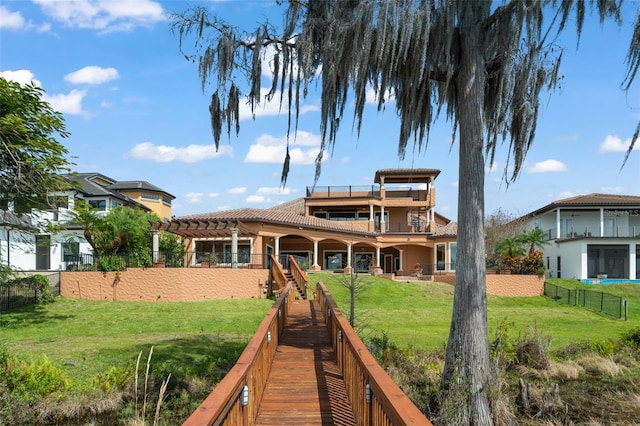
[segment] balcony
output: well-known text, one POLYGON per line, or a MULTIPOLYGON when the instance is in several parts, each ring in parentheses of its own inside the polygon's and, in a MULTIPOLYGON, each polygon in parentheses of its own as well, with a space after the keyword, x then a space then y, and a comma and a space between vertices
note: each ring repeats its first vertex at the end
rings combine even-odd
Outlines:
POLYGON ((557 236, 556 228, 550 228, 545 231, 548 240, 563 239, 588 238, 597 238, 601 237, 606 238, 635 238, 640 237, 640 226, 620 227, 616 227, 609 229, 605 228, 602 237, 600 234, 600 227, 574 227, 568 230, 561 230, 559 238, 557 236))
POLYGON ((364 186, 330 186, 308 187, 307 186, 306 193, 307 198, 350 198, 357 197, 380 198, 380 192, 377 185, 372 185, 364 186))

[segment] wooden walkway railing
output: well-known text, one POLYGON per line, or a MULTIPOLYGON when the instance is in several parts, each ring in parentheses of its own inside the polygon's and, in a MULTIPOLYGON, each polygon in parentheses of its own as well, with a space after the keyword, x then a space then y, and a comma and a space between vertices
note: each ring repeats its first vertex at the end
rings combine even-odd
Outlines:
POLYGON ((185 422, 182 426, 219 425, 349 425, 381 426, 402 425, 432 425, 429 421, 380 367, 340 312, 330 293, 322 283, 318 283, 314 300, 296 300, 290 284, 284 289, 236 364, 212 392, 185 422))

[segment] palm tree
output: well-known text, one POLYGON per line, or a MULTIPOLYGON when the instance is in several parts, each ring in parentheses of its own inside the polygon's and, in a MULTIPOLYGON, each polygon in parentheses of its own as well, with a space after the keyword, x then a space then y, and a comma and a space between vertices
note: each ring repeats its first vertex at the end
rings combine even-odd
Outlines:
POLYGON ((521 242, 529 246, 529 254, 534 253, 535 249, 538 248, 542 249, 549 244, 546 233, 540 229, 533 229, 521 235, 520 238, 521 242))
POLYGON ((496 248, 501 257, 505 258, 509 258, 520 257, 524 255, 524 251, 522 247, 523 242, 520 237, 505 237, 499 241, 496 248))
MULTIPOLYGON (((541 92, 556 88, 561 55, 554 38, 573 20, 580 35, 587 7, 596 10, 601 20, 611 18, 620 23, 621 5, 614 0, 538 0, 526 1, 454 0, 406 1, 394 0, 347 1, 343 0, 289 0, 280 31, 267 21, 253 31, 241 31, 198 7, 174 16, 173 29, 184 47, 188 37, 195 37, 196 53, 183 52, 188 59, 198 63, 203 90, 210 79, 215 87, 209 108, 215 145, 219 145, 222 130, 239 132, 240 80, 250 89, 247 97, 252 109, 262 101, 263 56, 272 54, 271 82, 266 100, 276 97, 289 108, 289 130, 295 129, 302 100, 317 81, 321 92, 320 130, 322 141, 316 164, 316 180, 320 173, 323 151, 333 148, 346 106, 353 102, 355 127, 358 132, 362 124, 367 90, 374 87, 380 110, 392 98, 401 123, 398 142, 399 157, 404 157, 409 140, 425 150, 431 126, 444 111, 453 128, 453 135, 459 135, 458 258, 452 318, 442 382, 445 397, 442 421, 453 424, 492 425, 489 397, 492 375, 490 362, 486 306, 484 232, 484 171, 487 163, 492 164, 499 144, 508 140, 510 168, 504 167, 507 184, 516 179, 535 135, 541 92)), ((634 79, 640 63, 640 25, 636 19, 636 31, 629 50, 626 89, 634 79)), ((287 147, 282 173, 282 184, 286 183, 290 160, 287 147)), ((627 153, 628 158, 640 131, 639 125, 627 153)))

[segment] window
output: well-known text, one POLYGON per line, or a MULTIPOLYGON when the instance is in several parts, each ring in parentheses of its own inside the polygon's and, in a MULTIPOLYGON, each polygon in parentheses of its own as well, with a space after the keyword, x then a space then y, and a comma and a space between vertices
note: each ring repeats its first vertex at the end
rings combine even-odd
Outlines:
POLYGON ((114 208, 122 206, 122 203, 118 202, 114 200, 112 200, 111 203, 111 208, 114 208))
POLYGON ((324 264, 323 269, 332 270, 337 270, 344 269, 347 265, 347 252, 335 252, 325 251, 323 254, 324 260, 324 264))
POLYGON ((154 201, 158 201, 160 199, 159 195, 155 194, 147 193, 142 192, 144 193, 141 193, 141 199, 154 201))
POLYGON ((438 271, 442 271, 446 269, 446 263, 445 254, 446 244, 442 243, 443 244, 436 244, 436 268, 438 271))
POLYGON ((616 218, 614 217, 610 217, 605 219, 604 224, 604 236, 607 237, 613 237, 617 236, 616 228, 617 228, 616 218))
POLYGON ((456 269, 456 265, 457 247, 457 243, 450 243, 449 248, 450 246, 450 261, 451 267, 450 265, 450 270, 455 271, 456 269))
POLYGON ((314 216, 318 218, 326 219, 327 217, 327 212, 314 212, 314 216))
POLYGON ((350 221, 355 220, 356 216, 356 212, 354 211, 342 211, 338 212, 330 212, 329 215, 329 219, 333 221, 350 221))
POLYGON ((79 260, 80 254, 79 246, 79 242, 62 242, 62 260, 65 262, 75 262, 79 260))
POLYGON ((102 211, 106 211, 107 201, 103 199, 101 200, 88 200, 88 204, 94 209, 102 211))
POLYGON ((561 219, 560 222, 560 234, 561 238, 566 238, 574 236, 573 221, 573 219, 561 219))
POLYGON ((170 198, 166 197, 162 197, 162 200, 163 204, 168 205, 166 206, 171 206, 172 202, 172 200, 170 198))

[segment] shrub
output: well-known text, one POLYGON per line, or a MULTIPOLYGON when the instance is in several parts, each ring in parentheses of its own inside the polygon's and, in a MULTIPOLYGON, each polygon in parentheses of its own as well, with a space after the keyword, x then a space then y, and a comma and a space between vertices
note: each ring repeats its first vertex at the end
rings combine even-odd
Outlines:
POLYGON ((108 372, 98 374, 93 378, 93 382, 92 384, 94 389, 100 389, 107 393, 124 388, 126 384, 133 376, 133 368, 127 368, 112 366, 108 372))
POLYGON ((9 355, 4 350, 0 355, 0 377, 9 392, 27 401, 34 401, 39 397, 43 397, 51 394, 55 392, 64 392, 70 388, 71 382, 67 377, 64 371, 56 367, 44 356, 34 361, 29 361, 17 359, 9 355))
POLYGON ((607 356, 613 355, 615 350, 615 345, 612 341, 608 340, 604 340, 592 339, 590 342, 590 346, 593 351, 600 355, 607 356))

